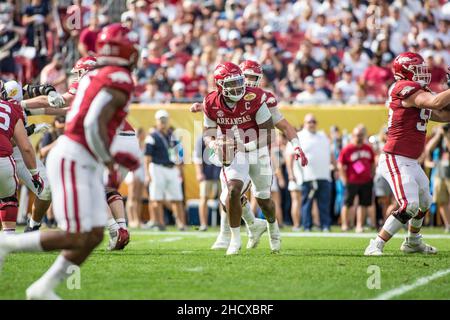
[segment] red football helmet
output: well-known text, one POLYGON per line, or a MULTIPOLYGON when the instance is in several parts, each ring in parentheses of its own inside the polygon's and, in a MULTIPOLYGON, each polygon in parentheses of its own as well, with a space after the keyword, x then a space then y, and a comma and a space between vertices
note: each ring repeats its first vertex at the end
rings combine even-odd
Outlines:
POLYGON ((393 62, 393 71, 395 79, 398 80, 402 79, 417 82, 423 86, 429 85, 431 78, 431 73, 428 72, 428 67, 425 62, 421 55, 411 52, 402 53, 395 58, 393 62))
POLYGON ((245 92, 245 78, 240 68, 236 64, 229 62, 224 62, 216 66, 214 73, 214 80, 219 92, 223 94, 223 96, 228 98, 233 101, 237 102, 244 96, 245 92))
POLYGON ((71 73, 76 75, 77 79, 75 80, 80 80, 83 75, 94 68, 97 64, 97 60, 96 57, 90 56, 86 57, 84 57, 79 59, 74 66, 71 71, 71 73))
POLYGON ((255 87, 259 87, 261 81, 263 77, 263 73, 261 65, 257 62, 252 60, 244 60, 239 66, 243 73, 245 77, 245 82, 246 86, 255 87))
POLYGON ((130 66, 134 66, 137 62, 139 53, 138 44, 138 35, 119 23, 116 23, 105 26, 97 36, 96 43, 96 52, 100 60, 104 60, 105 57, 109 62, 113 62, 130 66))

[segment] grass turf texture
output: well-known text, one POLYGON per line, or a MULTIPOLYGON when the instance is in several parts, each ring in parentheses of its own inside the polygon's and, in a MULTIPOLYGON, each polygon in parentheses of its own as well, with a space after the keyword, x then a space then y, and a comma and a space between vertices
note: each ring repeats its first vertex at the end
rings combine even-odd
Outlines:
MULTIPOLYGON (((389 242, 382 257, 364 257, 363 252, 370 238, 326 237, 283 237, 282 252, 277 255, 269 254, 268 235, 264 235, 258 248, 254 250, 245 250, 246 237, 243 237, 243 248, 240 256, 225 257, 225 251, 213 251, 209 249, 215 239, 216 231, 201 233, 154 233, 137 231, 132 234, 132 240, 126 250, 121 252, 109 252, 105 250, 107 238, 81 268, 81 290, 69 290, 64 283, 56 291, 63 299, 371 299, 387 291, 405 284, 412 284, 419 278, 430 275, 439 270, 450 268, 450 238, 426 240, 440 250, 435 257, 417 254, 406 255, 398 251, 403 238, 396 238, 389 242), (381 289, 368 289, 366 283, 370 275, 367 271, 369 265, 378 265, 381 271, 381 289)), ((15 253, 7 257, 0 276, 0 299, 24 299, 26 288, 46 271, 56 257, 57 253, 15 253)), ((394 298, 399 299, 450 299, 450 273, 423 286, 394 298)), ((440 232, 428 229, 423 233, 430 234, 440 232)))

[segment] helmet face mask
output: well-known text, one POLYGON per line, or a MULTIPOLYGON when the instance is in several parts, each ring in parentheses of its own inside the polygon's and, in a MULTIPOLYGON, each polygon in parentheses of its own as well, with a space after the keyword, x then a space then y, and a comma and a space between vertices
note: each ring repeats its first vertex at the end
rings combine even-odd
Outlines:
POLYGON ((222 89, 223 96, 235 102, 239 101, 243 97, 245 93, 245 79, 243 75, 237 74, 238 75, 233 75, 226 78, 222 80, 217 81, 217 85, 222 89))
POLYGON ((418 65, 412 66, 413 77, 412 78, 413 81, 417 82, 423 86, 427 86, 430 84, 431 80, 431 73, 429 73, 428 66, 425 64, 420 64, 422 65, 418 65))

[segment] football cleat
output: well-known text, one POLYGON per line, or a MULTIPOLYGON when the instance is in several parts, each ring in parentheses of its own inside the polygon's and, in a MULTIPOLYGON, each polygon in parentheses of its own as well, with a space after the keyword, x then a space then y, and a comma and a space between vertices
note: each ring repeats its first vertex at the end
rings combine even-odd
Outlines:
POLYGON ((374 239, 371 239, 369 244, 364 253, 365 256, 381 256, 383 253, 384 244, 380 242, 378 242, 374 239))
POLYGON ((40 223, 39 225, 32 227, 30 225, 30 220, 28 217, 27 221, 26 228, 25 226, 24 233, 30 232, 37 231, 40 229, 41 225, 40 223))
POLYGON ((130 237, 129 234, 128 230, 121 228, 119 228, 115 233, 115 234, 111 236, 109 243, 108 249, 111 250, 123 250, 129 242, 130 237))
POLYGON ((265 233, 267 229, 267 225, 265 220, 257 218, 255 218, 255 220, 253 224, 248 226, 248 236, 247 249, 251 249, 256 248, 260 241, 261 236, 265 233))
POLYGON ((26 299, 29 300, 63 300, 52 290, 47 290, 38 282, 36 282, 30 286, 26 291, 26 299))
POLYGON ((231 241, 226 253, 226 255, 235 255, 239 254, 241 247, 241 243, 236 241, 231 241))
POLYGON ((211 249, 214 250, 219 250, 226 249, 229 247, 231 239, 231 234, 227 234, 219 233, 219 234, 215 242, 212 246, 211 249))
POLYGON ((400 248, 401 251, 405 253, 416 253, 431 254, 435 254, 438 252, 436 248, 423 242, 422 239, 422 235, 418 235, 417 237, 406 237, 400 248))

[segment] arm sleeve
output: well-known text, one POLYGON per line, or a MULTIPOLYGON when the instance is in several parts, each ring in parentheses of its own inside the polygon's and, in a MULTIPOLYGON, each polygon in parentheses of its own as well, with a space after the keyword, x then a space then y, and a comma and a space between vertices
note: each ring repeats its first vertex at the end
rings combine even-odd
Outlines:
POLYGON ((99 116, 103 109, 110 103, 113 98, 111 94, 104 89, 102 89, 96 96, 93 100, 88 112, 83 123, 85 132, 86 138, 87 143, 90 149, 96 156, 96 157, 104 162, 107 162, 111 160, 111 156, 109 152, 107 144, 108 142, 104 141, 100 135, 98 122, 99 116))
POLYGON ((204 119, 203 123, 204 127, 210 128, 214 128, 218 126, 217 125, 216 121, 213 120, 209 118, 206 114, 205 112, 204 115, 204 119))
POLYGON ((271 118, 271 114, 266 104, 267 103, 263 103, 256 113, 256 116, 255 116, 257 124, 259 125, 264 123, 270 119, 271 118))
POLYGON ((275 107, 269 108, 274 125, 283 119, 284 119, 284 117, 281 113, 278 107, 276 105, 275 107))

